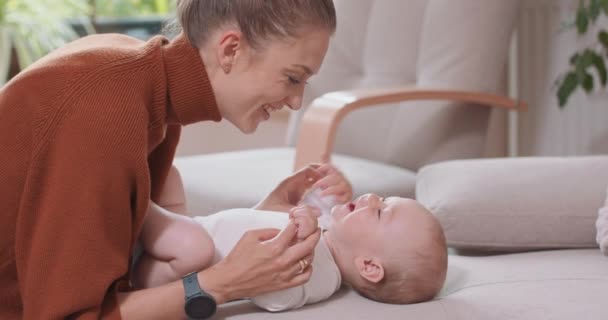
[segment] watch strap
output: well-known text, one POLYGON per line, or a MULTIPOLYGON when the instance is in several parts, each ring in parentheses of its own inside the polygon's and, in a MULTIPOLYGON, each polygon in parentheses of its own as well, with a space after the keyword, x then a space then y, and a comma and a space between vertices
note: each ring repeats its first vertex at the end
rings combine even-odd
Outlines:
POLYGON ((199 295, 202 295, 201 289, 198 280, 198 275, 195 271, 183 277, 183 282, 185 293, 186 298, 188 298, 199 295))

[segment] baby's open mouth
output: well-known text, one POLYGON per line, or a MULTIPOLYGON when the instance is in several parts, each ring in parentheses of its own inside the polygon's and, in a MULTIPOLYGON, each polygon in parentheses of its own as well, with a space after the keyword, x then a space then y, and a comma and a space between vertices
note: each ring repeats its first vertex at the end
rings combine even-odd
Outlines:
POLYGON ((355 208, 355 204, 351 202, 349 204, 348 202, 348 207, 350 211, 350 212, 354 211, 355 208))

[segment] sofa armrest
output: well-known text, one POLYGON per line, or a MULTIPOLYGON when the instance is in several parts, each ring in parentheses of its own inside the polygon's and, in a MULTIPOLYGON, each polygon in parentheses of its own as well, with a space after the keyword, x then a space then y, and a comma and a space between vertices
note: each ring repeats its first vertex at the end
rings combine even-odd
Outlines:
POLYGON ((516 111, 527 111, 527 104, 521 101, 517 101, 504 96, 477 92, 419 88, 411 87, 372 89, 363 89, 348 91, 338 91, 325 94, 313 101, 303 118, 296 147, 296 158, 293 170, 297 170, 312 162, 322 162, 329 161, 333 147, 337 128, 344 117, 349 113, 362 108, 376 106, 389 103, 394 103, 415 100, 450 100, 503 108, 516 111))

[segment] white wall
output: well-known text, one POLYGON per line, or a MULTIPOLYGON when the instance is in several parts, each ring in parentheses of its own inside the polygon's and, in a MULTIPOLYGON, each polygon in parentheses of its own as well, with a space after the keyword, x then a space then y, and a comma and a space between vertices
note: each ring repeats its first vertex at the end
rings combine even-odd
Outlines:
MULTIPOLYGON (((564 110, 559 110, 554 82, 560 74, 568 70, 568 61, 573 52, 595 41, 595 32, 593 28, 588 32, 590 37, 578 38, 574 29, 566 32, 560 32, 562 22, 573 19, 579 0, 524 0, 522 7, 522 11, 518 27, 518 90, 521 98, 529 103, 530 111, 524 114, 520 114, 518 124, 519 129, 518 136, 519 155, 575 155, 608 153, 608 89, 598 90, 593 94, 588 96, 580 90, 573 94, 564 110)), ((605 19, 599 22, 605 29, 608 25, 608 21, 605 19)), ((596 78, 596 89, 599 84, 596 78)))
POLYGON ((182 129, 182 135, 177 150, 177 156, 181 156, 229 151, 249 149, 285 146, 286 132, 288 117, 288 111, 282 110, 283 111, 273 113, 271 119, 260 124, 256 132, 250 135, 246 135, 242 133, 226 120, 219 123, 206 121, 187 126, 182 129))

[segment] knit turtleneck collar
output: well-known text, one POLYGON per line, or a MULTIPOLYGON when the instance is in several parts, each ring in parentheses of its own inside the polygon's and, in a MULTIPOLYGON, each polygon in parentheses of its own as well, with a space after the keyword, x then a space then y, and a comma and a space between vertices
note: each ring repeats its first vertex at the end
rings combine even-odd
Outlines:
POLYGON ((186 125, 207 120, 220 121, 221 117, 213 91, 205 67, 198 51, 187 39, 182 33, 171 42, 163 47, 163 57, 167 72, 168 91, 170 107, 178 120, 182 125, 186 125))

